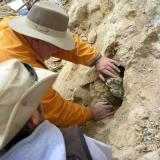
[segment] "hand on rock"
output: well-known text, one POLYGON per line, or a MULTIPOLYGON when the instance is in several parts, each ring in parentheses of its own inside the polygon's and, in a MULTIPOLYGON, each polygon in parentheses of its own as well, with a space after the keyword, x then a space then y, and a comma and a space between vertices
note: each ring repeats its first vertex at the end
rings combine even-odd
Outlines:
POLYGON ((118 66, 118 62, 112 59, 104 57, 102 57, 97 61, 96 65, 96 69, 98 73, 100 78, 104 81, 105 81, 105 79, 103 75, 107 75, 113 77, 119 76, 119 72, 120 72, 119 68, 116 66, 118 66))
POLYGON ((107 102, 99 102, 93 105, 91 105, 91 109, 90 107, 92 115, 94 120, 96 120, 96 121, 104 119, 105 117, 109 117, 113 116, 114 112, 112 110, 113 106, 111 104, 107 102))

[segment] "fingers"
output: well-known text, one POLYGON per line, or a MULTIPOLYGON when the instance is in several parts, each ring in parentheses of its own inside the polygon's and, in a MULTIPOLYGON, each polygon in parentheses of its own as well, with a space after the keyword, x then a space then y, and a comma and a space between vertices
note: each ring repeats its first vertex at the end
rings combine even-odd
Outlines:
POLYGON ((113 116, 114 114, 114 112, 108 112, 110 113, 106 113, 105 117, 113 116))
POLYGON ((119 65, 117 61, 112 59, 109 59, 111 63, 112 63, 118 66, 119 65))
POLYGON ((105 118, 110 117, 114 115, 114 112, 104 112, 98 115, 97 116, 95 120, 101 120, 105 118))
POLYGON ((108 112, 112 111, 113 107, 112 105, 104 105, 104 112, 108 112))
POLYGON ((107 105, 106 108, 107 111, 109 111, 113 109, 112 105, 107 105))
POLYGON ((102 71, 104 72, 103 73, 111 77, 115 78, 117 76, 115 74, 111 72, 106 69, 102 71))
POLYGON ((120 71, 118 67, 116 66, 118 66, 118 62, 115 60, 104 57, 102 57, 98 62, 96 66, 96 68, 99 74, 100 80, 101 78, 104 82, 105 80, 103 79, 105 79, 103 75, 103 74, 113 77, 119 76, 120 71))
POLYGON ((119 68, 117 67, 118 66, 112 63, 108 63, 108 64, 110 67, 111 68, 118 73, 120 72, 119 68))
POLYGON ((106 117, 110 117, 114 115, 114 112, 111 112, 107 114, 106 113, 106 117))
POLYGON ((104 70, 105 72, 105 70, 110 72, 111 73, 118 76, 119 74, 118 73, 120 72, 118 72, 109 66, 107 66, 104 70))
POLYGON ((105 79, 103 75, 99 73, 99 76, 101 80, 105 82, 105 79))
POLYGON ((108 102, 99 102, 97 103, 91 107, 91 110, 93 117, 94 120, 100 120, 106 117, 109 117, 113 115, 114 114, 113 110, 113 106, 108 102))
POLYGON ((95 104, 95 106, 100 107, 104 106, 104 107, 108 106, 109 107, 113 107, 110 102, 105 101, 103 102, 99 102, 95 104))
POLYGON ((103 108, 102 109, 102 111, 111 110, 113 109, 113 107, 110 103, 106 102, 99 102, 99 107, 103 108), (101 103, 101 104, 100 105, 100 103, 101 103))
POLYGON ((111 105, 111 103, 107 101, 103 102, 98 102, 104 105, 109 104, 107 105, 111 105))

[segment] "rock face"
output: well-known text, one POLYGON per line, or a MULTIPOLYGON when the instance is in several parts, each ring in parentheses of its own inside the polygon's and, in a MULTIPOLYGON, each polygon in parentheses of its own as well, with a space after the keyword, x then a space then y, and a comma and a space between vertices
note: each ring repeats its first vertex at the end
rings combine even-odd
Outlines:
MULTIPOLYGON (((73 0, 69 0, 65 3, 70 17, 70 28, 84 39, 89 41, 102 55, 116 59, 124 65, 126 69, 123 80, 123 89, 120 86, 115 93, 114 86, 113 89, 114 97, 113 102, 119 102, 114 106, 120 106, 112 119, 106 119, 100 122, 88 124, 84 130, 90 135, 111 145, 113 149, 113 160, 159 160, 160 136, 160 54, 160 0, 93 0, 95 1, 87 0, 83 1, 73 0), (119 96, 123 97, 123 102, 118 100, 114 95, 118 93, 119 96), (124 97, 122 91, 124 90, 124 97)), ((87 105, 91 104, 91 101, 106 100, 107 96, 110 91, 110 87, 104 83, 100 81, 98 77, 88 68, 79 67, 69 63, 62 70, 59 77, 68 77, 68 80, 56 82, 55 87, 65 97, 87 105)))

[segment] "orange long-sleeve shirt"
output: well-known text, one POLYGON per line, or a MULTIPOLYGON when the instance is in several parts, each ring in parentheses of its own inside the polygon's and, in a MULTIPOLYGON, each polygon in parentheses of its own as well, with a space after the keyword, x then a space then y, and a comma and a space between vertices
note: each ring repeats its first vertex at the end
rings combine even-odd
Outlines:
MULTIPOLYGON (((50 90, 46 96, 44 97, 43 102, 45 117, 47 119, 51 122, 58 125, 66 125, 81 124, 91 119, 91 114, 90 110, 86 107, 82 106, 78 104, 72 103, 68 101, 63 99, 54 89, 50 89, 50 90)), ((32 64, 35 67, 46 68, 45 64, 44 63, 35 52, 30 45, 25 39, 22 35, 15 32, 8 26, 8 21, 13 17, 5 17, 0 23, 0 62, 5 61, 5 60, 15 58, 20 60, 21 61, 32 64)), ((77 35, 73 34, 74 39, 76 44, 76 48, 75 49, 71 51, 67 51, 61 50, 54 54, 54 56, 63 59, 76 63, 77 63, 85 65, 90 65, 94 60, 96 56, 95 55, 95 50, 92 48, 87 44, 81 40, 80 39, 77 35)))

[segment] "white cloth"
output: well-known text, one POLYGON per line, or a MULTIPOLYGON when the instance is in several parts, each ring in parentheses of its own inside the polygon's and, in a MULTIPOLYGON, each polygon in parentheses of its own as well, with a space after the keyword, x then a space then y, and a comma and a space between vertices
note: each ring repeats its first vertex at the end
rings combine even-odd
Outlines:
POLYGON ((18 143, 10 150, 6 153, 4 155, 1 159, 0 157, 1 160, 54 160, 66 160, 66 154, 64 141, 63 136, 60 130, 56 126, 52 124, 47 121, 45 121, 39 125, 31 135, 18 143))
POLYGON ((87 145, 93 160, 111 160, 112 152, 111 148, 109 148, 111 147, 107 145, 102 142, 99 141, 91 138, 85 135, 84 136, 84 137, 86 141, 87 145))
MULTIPOLYGON (((66 153, 64 139, 62 134, 60 130, 55 125, 48 122, 49 121, 45 121, 39 125, 32 134, 18 143, 10 150, 1 157, 0 155, 0 160, 66 160, 66 153)), ((91 138, 85 135, 84 136, 93 160, 110 160, 111 158, 112 152, 111 148, 107 145, 97 140, 91 138)))

